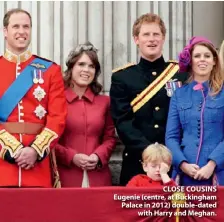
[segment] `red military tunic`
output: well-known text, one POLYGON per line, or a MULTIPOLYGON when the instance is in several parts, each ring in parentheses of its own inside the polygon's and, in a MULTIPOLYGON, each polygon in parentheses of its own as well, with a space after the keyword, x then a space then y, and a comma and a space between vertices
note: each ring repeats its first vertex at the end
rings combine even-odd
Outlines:
MULTIPOLYGON (((54 63, 42 74, 43 83, 37 83, 32 86, 10 114, 6 122, 33 123, 39 123, 45 125, 38 135, 26 134, 20 134, 8 133, 1 124, 0 128, 0 186, 20 186, 24 187, 29 186, 51 187, 52 185, 50 160, 48 155, 50 150, 57 142, 64 129, 67 111, 63 80, 60 66, 54 63), (38 158, 42 157, 42 161, 37 161, 34 167, 29 170, 21 169, 15 162, 14 164, 10 163, 4 159, 6 151, 14 152, 12 158, 19 148, 20 149, 27 146, 32 146, 38 153, 38 158)), ((17 56, 8 51, 0 59, 1 74, 0 89, 0 98, 12 83, 20 74, 26 66, 32 62, 37 56, 31 54, 29 50, 18 56, 17 56)))

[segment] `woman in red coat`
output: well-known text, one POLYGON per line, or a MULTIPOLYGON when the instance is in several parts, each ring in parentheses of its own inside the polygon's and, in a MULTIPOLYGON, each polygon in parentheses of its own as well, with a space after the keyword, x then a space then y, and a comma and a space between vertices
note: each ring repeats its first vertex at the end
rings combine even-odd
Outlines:
POLYGON ((61 181, 62 187, 76 187, 111 186, 111 176, 108 164, 112 151, 115 147, 116 140, 115 137, 115 130, 110 113, 110 100, 108 96, 103 95, 99 95, 102 87, 97 80, 100 73, 100 65, 98 60, 97 51, 91 43, 85 43, 87 44, 80 45, 74 50, 71 51, 66 62, 67 69, 65 72, 64 80, 66 89, 66 95, 68 107, 68 113, 65 130, 59 142, 56 147, 56 153, 59 173, 61 181))

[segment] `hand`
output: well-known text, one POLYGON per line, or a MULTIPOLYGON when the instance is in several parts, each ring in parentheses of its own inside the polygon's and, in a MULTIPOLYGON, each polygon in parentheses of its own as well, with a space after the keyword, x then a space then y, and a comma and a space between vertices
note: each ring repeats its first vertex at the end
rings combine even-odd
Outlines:
POLYGON ((86 169, 89 170, 94 170, 96 167, 99 160, 99 158, 96 154, 92 154, 89 156, 89 160, 86 166, 86 169))
POLYGON ((23 149, 19 150, 16 154, 14 158, 15 158, 15 162, 22 168, 27 169, 27 170, 32 168, 33 166, 34 168, 34 165, 37 159, 38 155, 36 151, 31 147, 24 147, 23 149))
POLYGON ((216 166, 215 162, 213 161, 209 161, 208 163, 199 170, 197 172, 195 176, 194 177, 195 180, 205 180, 209 179, 212 175, 216 166))
POLYGON ((77 154, 75 154, 73 158, 73 163, 77 166, 83 169, 83 171, 86 167, 86 165, 89 160, 89 156, 85 154, 79 153, 77 154))
POLYGON ((183 162, 180 167, 182 171, 186 174, 191 177, 194 177, 199 169, 199 166, 195 164, 190 164, 186 162, 183 162))
POLYGON ((160 168, 160 175, 165 174, 167 174, 170 168, 166 163, 162 162, 161 161, 160 168))

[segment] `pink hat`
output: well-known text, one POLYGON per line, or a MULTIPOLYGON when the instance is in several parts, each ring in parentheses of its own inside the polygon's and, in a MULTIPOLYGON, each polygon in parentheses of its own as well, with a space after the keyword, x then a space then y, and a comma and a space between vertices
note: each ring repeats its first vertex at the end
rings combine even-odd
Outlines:
POLYGON ((191 38, 188 45, 184 47, 184 48, 181 53, 180 53, 178 57, 179 61, 180 72, 184 72, 188 71, 189 66, 191 63, 191 58, 190 51, 194 45, 201 42, 208 43, 213 47, 215 48, 215 47, 212 42, 208 39, 204 37, 200 36, 196 36, 191 38))

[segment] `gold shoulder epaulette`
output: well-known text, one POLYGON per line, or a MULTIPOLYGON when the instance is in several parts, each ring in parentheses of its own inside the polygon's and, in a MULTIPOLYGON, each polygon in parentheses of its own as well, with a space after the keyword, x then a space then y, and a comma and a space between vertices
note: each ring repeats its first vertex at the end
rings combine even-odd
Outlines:
POLYGON ((167 62, 174 63, 178 64, 179 63, 178 60, 170 60, 167 62))
POLYGON ((117 72, 117 71, 125 69, 131 66, 135 65, 135 63, 128 63, 123 66, 116 68, 112 70, 112 73, 117 72))

